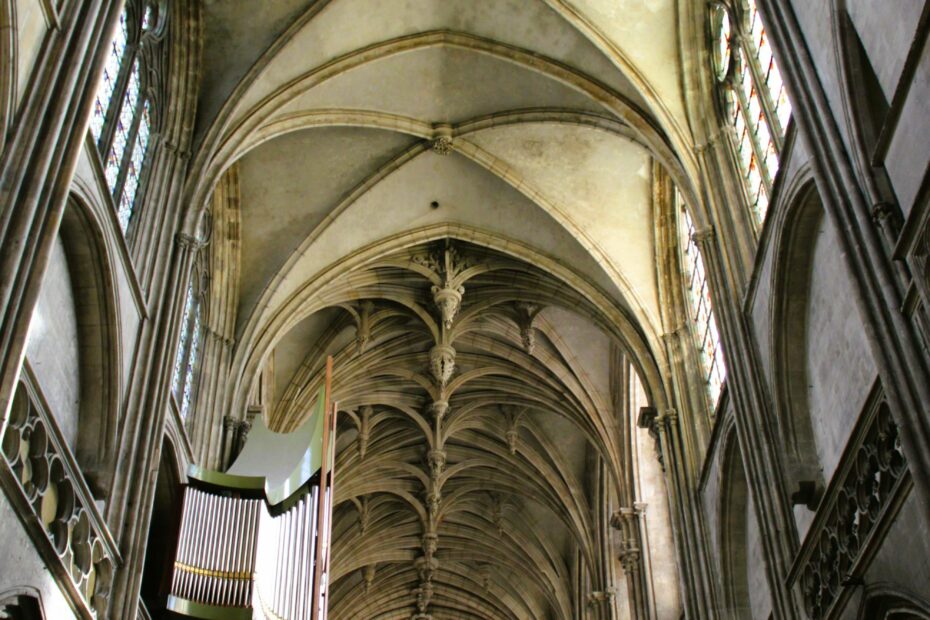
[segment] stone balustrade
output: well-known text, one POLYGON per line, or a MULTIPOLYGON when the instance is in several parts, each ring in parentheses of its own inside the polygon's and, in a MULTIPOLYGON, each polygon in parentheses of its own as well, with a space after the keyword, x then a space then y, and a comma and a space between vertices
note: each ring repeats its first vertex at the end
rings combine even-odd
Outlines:
POLYGON ((110 589, 117 561, 115 547, 84 480, 74 473, 80 471, 55 424, 30 387, 21 380, 14 397, 7 426, 2 438, 2 454, 12 476, 3 476, 7 490, 20 505, 30 507, 33 519, 27 519, 27 525, 36 545, 46 558, 57 559, 57 566, 50 565, 64 590, 70 593, 77 607, 85 606, 85 616, 102 618, 106 616, 110 589))

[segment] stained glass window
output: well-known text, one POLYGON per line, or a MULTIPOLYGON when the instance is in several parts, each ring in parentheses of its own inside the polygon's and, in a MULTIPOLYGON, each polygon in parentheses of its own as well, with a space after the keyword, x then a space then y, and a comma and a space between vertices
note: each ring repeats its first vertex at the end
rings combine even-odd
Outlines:
POLYGON ((128 39, 128 33, 125 12, 120 17, 115 37, 111 44, 107 59, 96 94, 92 118, 90 124, 90 128, 95 141, 99 142, 103 129, 107 113, 113 98, 128 39))
POLYGON ((148 43, 144 35, 154 27, 156 20, 152 4, 141 0, 128 0, 119 22, 99 84, 90 123, 90 130, 101 154, 104 178, 113 199, 121 229, 125 234, 130 224, 143 176, 147 150, 152 130, 152 116, 151 101, 145 95, 145 60, 139 50, 148 43))
POLYGON ((139 94, 139 60, 134 64, 116 123, 113 139, 105 162, 105 177, 111 192, 115 192, 125 153, 136 112, 139 94))
POLYGON ((679 207, 679 220, 680 243, 684 273, 684 280, 690 313, 691 325, 700 355, 703 374, 712 406, 717 404, 726 375, 726 369, 715 318, 703 260, 699 249, 694 239, 694 224, 680 195, 676 190, 676 201, 679 207))
POLYGON ((184 381, 183 391, 181 396, 180 411, 182 419, 187 418, 192 400, 194 385, 194 372, 199 356, 201 332, 201 317, 200 306, 198 305, 194 314, 194 319, 191 336, 191 342, 189 348, 188 357, 184 381))
POLYGON ((135 141, 129 161, 120 199, 118 211, 118 217, 123 232, 127 229, 130 218, 132 214, 150 134, 150 105, 147 101, 143 107, 142 115, 136 133, 135 141))
POLYGON ((743 0, 732 8, 722 3, 714 6, 711 19, 715 32, 715 71, 723 92, 727 110, 727 119, 734 129, 737 160, 743 177, 751 208, 758 224, 763 221, 768 207, 768 198, 779 167, 779 156, 792 110, 762 21, 754 0, 743 0))
POLYGON ((172 378, 172 389, 181 417, 186 420, 192 404, 195 387, 195 380, 201 347, 202 329, 202 307, 201 298, 195 286, 193 278, 188 287, 182 319, 179 341, 172 378))
POLYGON ((187 358, 186 351, 189 339, 190 327, 190 316, 192 315, 195 298, 194 288, 192 284, 190 284, 187 291, 186 299, 182 317, 181 329, 179 337, 179 344, 176 357, 172 380, 172 391, 177 395, 179 391, 180 380, 185 371, 184 365, 187 358))

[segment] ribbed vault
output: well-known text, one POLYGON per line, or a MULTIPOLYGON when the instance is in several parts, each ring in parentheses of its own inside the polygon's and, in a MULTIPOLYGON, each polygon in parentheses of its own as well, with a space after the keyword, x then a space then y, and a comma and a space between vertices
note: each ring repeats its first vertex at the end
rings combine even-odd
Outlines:
MULTIPOLYGON (((638 373, 653 404, 667 407, 671 376, 656 258, 662 192, 668 177, 693 197, 694 154, 683 108, 674 1, 530 0, 280 0, 251 15, 229 0, 205 2, 204 77, 184 202, 190 205, 185 226, 193 237, 209 208, 216 222, 236 213, 228 243, 242 270, 222 311, 223 374, 207 400, 210 414, 263 415, 280 431, 296 428, 310 409, 326 354, 336 358, 335 393, 341 407, 331 615, 336 619, 447 618, 615 619, 623 607, 646 614, 648 590, 641 533, 628 519, 611 530, 611 516, 632 513, 643 494, 636 484, 630 377, 638 373), (618 547, 633 568, 621 577, 618 547)), ((224 440, 204 424, 213 447, 224 440)))
MULTIPOLYGON (((320 381, 324 356, 335 357, 334 393, 340 407, 331 617, 335 618, 408 618, 430 613, 433 618, 572 618, 580 569, 597 581, 603 559, 592 494, 591 463, 602 463, 612 484, 619 484, 618 423, 605 378, 612 338, 595 325, 596 312, 573 288, 530 264, 465 242, 445 239, 387 255, 342 275, 329 285, 333 296, 344 298, 311 318, 313 344, 276 402, 270 419, 275 429, 290 430, 302 421, 320 381), (599 335, 588 351, 575 350, 572 331, 599 335)), ((591 583, 591 590, 602 590, 605 584, 591 583)))

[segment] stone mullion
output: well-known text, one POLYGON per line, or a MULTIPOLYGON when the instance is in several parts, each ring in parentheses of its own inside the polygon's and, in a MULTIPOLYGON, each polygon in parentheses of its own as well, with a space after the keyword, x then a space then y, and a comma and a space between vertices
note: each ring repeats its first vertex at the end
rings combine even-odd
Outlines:
POLYGON ((862 313, 864 326, 895 421, 902 430, 901 437, 911 469, 915 487, 924 506, 930 505, 930 415, 930 369, 914 326, 901 309, 904 305, 892 261, 872 220, 872 207, 858 180, 854 167, 839 130, 840 119, 835 118, 797 20, 789 6, 770 0, 759 0, 758 4, 772 37, 785 52, 785 63, 780 67, 792 98, 794 119, 811 154, 812 167, 824 209, 836 226, 843 254, 850 272, 856 303, 862 313))
POLYGON ((54 240, 57 234, 72 179, 84 142, 86 126, 95 95, 93 87, 105 60, 105 43, 119 16, 120 2, 106 3, 99 0, 67 4, 58 28, 48 32, 43 50, 35 64, 34 75, 15 128, 0 162, 0 309, 0 412, 0 433, 5 425, 6 411, 15 386, 24 352, 26 336, 54 240))
POLYGON ((125 563, 125 569, 116 575, 113 586, 114 618, 135 618, 142 573, 142 565, 151 514, 151 505, 160 462, 162 442, 169 405, 171 376, 177 347, 176 337, 182 320, 187 286, 196 255, 200 248, 199 242, 189 236, 178 234, 165 280, 162 312, 154 317, 146 344, 150 347, 149 366, 152 370, 146 380, 140 381, 140 389, 135 395, 138 405, 137 415, 131 417, 122 442, 125 452, 122 462, 124 473, 117 503, 126 508, 119 516, 123 526, 119 540, 125 563))
POLYGON ((783 464, 777 453, 777 443, 771 432, 769 404, 762 382, 763 371, 757 357, 751 334, 744 322, 741 313, 733 311, 726 295, 722 294, 724 281, 713 231, 703 231, 695 234, 695 240, 703 257, 711 292, 717 292, 713 301, 720 331, 726 342, 724 352, 727 365, 727 389, 732 399, 741 452, 760 528, 766 563, 766 572, 773 595, 773 606, 778 618, 796 618, 801 608, 800 601, 787 585, 787 576, 797 551, 796 537, 792 535, 795 525, 786 487, 783 464))
POLYGON ((742 180, 738 173, 739 167, 732 148, 728 130, 730 126, 718 111, 720 85, 714 72, 707 37, 708 4, 700 3, 683 3, 679 19, 690 34, 684 40, 682 58, 686 65, 685 86, 690 95, 686 103, 695 137, 694 156, 703 181, 700 187, 706 195, 697 192, 696 200, 692 205, 692 217, 697 227, 702 228, 713 223, 721 237, 727 241, 723 256, 732 285, 742 292, 750 281, 753 269, 756 246, 756 227, 748 208, 732 209, 732 196, 741 195, 744 190, 742 180), (702 209, 698 201, 703 201, 706 210, 702 209))

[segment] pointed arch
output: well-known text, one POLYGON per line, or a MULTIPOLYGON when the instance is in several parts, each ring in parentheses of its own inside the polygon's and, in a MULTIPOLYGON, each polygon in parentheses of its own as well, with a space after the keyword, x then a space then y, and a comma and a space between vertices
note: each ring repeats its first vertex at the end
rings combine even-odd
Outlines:
POLYGON ((790 188, 784 212, 778 214, 775 262, 772 279, 773 310, 772 349, 773 353, 776 413, 791 492, 799 492, 803 483, 808 490, 806 501, 796 496, 796 502, 809 504, 813 508, 824 483, 821 466, 817 453, 808 401, 808 366, 806 354, 809 334, 807 317, 816 240, 824 215, 817 191, 808 171, 799 176, 797 184, 790 188))
POLYGON ((748 505, 751 500, 745 474, 741 452, 735 426, 731 423, 724 445, 720 503, 720 534, 722 561, 724 599, 728 617, 736 619, 748 619, 752 617, 749 590, 747 542, 748 528, 755 525, 748 523, 749 517, 748 505))

